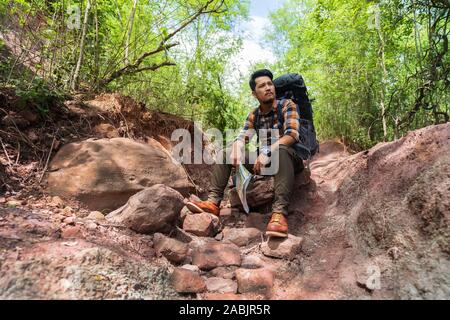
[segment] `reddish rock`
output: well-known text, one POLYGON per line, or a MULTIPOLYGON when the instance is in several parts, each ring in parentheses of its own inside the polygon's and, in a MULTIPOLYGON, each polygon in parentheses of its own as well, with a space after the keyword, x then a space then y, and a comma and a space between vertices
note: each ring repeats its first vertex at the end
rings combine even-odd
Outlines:
POLYGON ((235 271, 238 287, 238 293, 246 293, 251 292, 260 293, 270 297, 274 282, 274 274, 270 271, 266 269, 261 268, 259 269, 239 269, 235 271))
POLYGON ((105 220, 105 218, 104 214, 98 211, 92 211, 87 217, 86 219, 97 220, 105 220))
POLYGON ((176 268, 173 272, 170 278, 170 282, 176 291, 180 293, 198 293, 206 291, 206 285, 204 281, 199 274, 193 271, 182 268, 176 268))
POLYGON ((160 253, 170 261, 175 263, 179 263, 183 262, 186 258, 189 250, 188 245, 179 241, 165 236, 157 232, 154 236, 153 242, 156 252, 160 253))
POLYGON ((251 255, 245 256, 244 256, 243 260, 242 258, 241 268, 250 269, 257 269, 265 266, 266 264, 260 257, 254 254, 251 255))
POLYGON ((213 277, 211 278, 207 278, 205 282, 206 284, 207 289, 209 292, 226 293, 236 293, 237 291, 237 286, 236 282, 230 279, 225 279, 217 277, 213 277))
POLYGON ((210 242, 201 247, 195 249, 193 255, 193 264, 197 265, 200 269, 205 270, 209 270, 213 269, 217 267, 226 266, 239 266, 241 263, 241 258, 239 249, 236 245, 232 244, 228 244, 215 242, 210 242))
POLYGON ((56 195, 66 198, 73 198, 82 202, 91 210, 113 210, 124 205, 130 197, 140 191, 157 184, 162 184, 185 194, 195 189, 189 180, 184 168, 180 165, 176 164, 164 148, 137 142, 131 139, 121 138, 112 139, 89 139, 85 141, 71 143, 63 146, 53 158, 47 176, 47 191, 52 195, 56 195))
POLYGON ((215 268, 209 272, 212 276, 227 279, 234 279, 235 277, 235 270, 239 267, 234 266, 230 266, 228 267, 219 267, 215 268))
POLYGON ((260 242, 262 233, 258 229, 254 228, 225 228, 223 231, 223 242, 228 241, 233 243, 239 246, 245 246, 256 242, 260 242))
POLYGON ((61 234, 61 237, 66 239, 69 238, 79 238, 83 236, 80 226, 72 226, 64 229, 61 234))
POLYGON ((292 236, 294 235, 290 235, 286 238, 269 237, 268 241, 262 243, 261 248, 262 253, 267 256, 271 257, 287 259, 293 259, 300 251, 303 239, 300 237, 292 236))
POLYGON ((198 236, 204 237, 211 236, 214 230, 213 217, 210 213, 201 213, 197 214, 187 215, 183 223, 183 230, 184 230, 198 236))
POLYGON ((106 218, 111 222, 123 224, 133 230, 137 232, 146 234, 156 232, 168 232, 173 229, 179 215, 180 211, 183 206, 183 198, 181 194, 175 190, 162 184, 159 184, 143 190, 131 197, 126 204, 126 205, 109 214, 106 218))

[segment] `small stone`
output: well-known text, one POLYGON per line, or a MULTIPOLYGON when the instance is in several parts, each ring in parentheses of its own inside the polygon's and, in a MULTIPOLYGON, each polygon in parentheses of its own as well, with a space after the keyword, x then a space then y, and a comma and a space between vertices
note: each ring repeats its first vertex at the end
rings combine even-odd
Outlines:
POLYGON ((69 227, 65 228, 62 232, 61 237, 66 239, 69 238, 77 238, 82 237, 82 232, 80 226, 72 226, 74 227, 69 227))
POLYGON ((274 282, 274 274, 270 271, 261 267, 260 269, 240 269, 236 270, 236 276, 238 287, 238 293, 245 293, 252 292, 265 294, 265 295, 270 297, 274 282))
POLYGON ((213 232, 214 227, 213 222, 213 215, 208 213, 202 213, 190 215, 187 215, 183 223, 183 230, 184 230, 198 236, 203 237, 211 236, 213 232))
POLYGON ((59 196, 56 196, 52 197, 52 200, 50 204, 49 205, 53 207, 65 208, 64 207, 64 202, 59 196))
POLYGON ((180 293, 197 293, 206 291, 206 286, 205 281, 201 278, 199 274, 193 271, 182 268, 175 268, 175 269, 170 277, 170 282, 176 291, 180 293))
POLYGON ((239 213, 239 210, 238 210, 234 208, 228 207, 226 208, 222 208, 220 211, 220 218, 227 218, 239 213))
POLYGON ((191 271, 198 272, 196 273, 200 272, 200 268, 199 270, 198 266, 189 264, 186 264, 180 267, 181 268, 186 269, 191 271))
POLYGON ((190 214, 192 214, 190 210, 185 206, 181 209, 180 214, 180 218, 181 222, 183 222, 186 216, 190 214))
POLYGON ((233 243, 239 246, 246 246, 252 243, 260 242, 262 233, 258 229, 254 228, 225 228, 223 231, 223 241, 228 241, 233 243))
POLYGON ((71 215, 73 213, 73 209, 69 206, 66 206, 63 210, 63 214, 67 215, 71 215))
POLYGON ((97 224, 94 222, 89 222, 85 225, 88 230, 96 230, 97 228, 97 224))
POLYGON ((203 246, 196 249, 193 254, 192 258, 193 260, 193 264, 197 265, 201 270, 210 270, 218 267, 225 266, 239 266, 241 263, 241 257, 239 249, 236 245, 216 242, 209 242, 203 246))
POLYGON ((226 279, 234 279, 235 277, 235 270, 239 267, 234 266, 230 266, 228 267, 217 267, 210 271, 210 273, 212 276, 226 279))
POLYGON ((244 257, 242 261, 241 267, 247 269, 257 269, 263 267, 264 267, 265 263, 264 262, 259 256, 255 255, 249 255, 244 257))
POLYGON ((160 253, 170 261, 175 263, 179 263, 183 262, 186 258, 188 253, 189 248, 188 245, 177 240, 167 237, 160 233, 155 233, 153 241, 156 252, 160 253))
POLYGON ((63 222, 66 224, 74 224, 75 222, 75 217, 71 217, 73 216, 64 218, 63 222))
POLYGON ((189 198, 189 201, 201 202, 202 200, 197 196, 193 194, 191 194, 189 198))
POLYGON ((6 202, 6 206, 11 208, 15 208, 20 206, 21 204, 21 202, 16 200, 10 200, 6 202))
POLYGON ((6 203, 6 198, 4 197, 0 197, 0 204, 2 204, 6 203))
POLYGON ((87 217, 87 219, 96 220, 100 221, 101 220, 105 220, 105 215, 102 213, 98 211, 92 211, 87 217))
POLYGON ((287 238, 269 237, 268 241, 262 243, 261 248, 262 253, 267 256, 272 257, 293 260, 300 250, 304 238, 294 236, 289 234, 287 238))
POLYGON ((207 278, 205 282, 206 284, 207 290, 211 292, 224 293, 236 293, 237 291, 237 283, 232 280, 215 277, 211 277, 213 278, 207 278))

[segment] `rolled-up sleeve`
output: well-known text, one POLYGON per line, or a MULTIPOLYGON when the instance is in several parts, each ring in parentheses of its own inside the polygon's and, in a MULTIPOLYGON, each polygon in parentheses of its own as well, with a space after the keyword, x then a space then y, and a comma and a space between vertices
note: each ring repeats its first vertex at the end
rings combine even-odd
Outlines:
POLYGON ((253 111, 248 114, 243 127, 239 134, 235 140, 240 141, 244 141, 242 142, 248 143, 254 135, 255 134, 254 123, 255 118, 254 113, 253 111))
POLYGON ((283 129, 284 133, 284 135, 288 135, 295 139, 296 142, 299 142, 299 128, 300 124, 299 121, 299 115, 297 109, 297 105, 291 100, 287 100, 284 105, 283 109, 284 123, 283 129))

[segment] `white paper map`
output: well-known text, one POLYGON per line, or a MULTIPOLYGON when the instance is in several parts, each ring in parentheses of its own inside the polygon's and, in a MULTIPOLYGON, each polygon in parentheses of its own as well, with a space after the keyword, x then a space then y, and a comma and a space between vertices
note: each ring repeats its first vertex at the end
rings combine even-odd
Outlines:
POLYGON ((246 198, 246 191, 249 184, 253 176, 252 175, 244 166, 245 165, 240 164, 237 169, 236 172, 236 189, 244 209, 246 213, 249 213, 249 209, 246 198))

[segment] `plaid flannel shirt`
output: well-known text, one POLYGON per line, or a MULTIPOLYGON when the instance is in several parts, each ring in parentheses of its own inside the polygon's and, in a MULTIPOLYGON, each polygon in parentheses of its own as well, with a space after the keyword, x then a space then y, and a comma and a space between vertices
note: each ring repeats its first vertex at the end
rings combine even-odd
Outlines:
MULTIPOLYGON (((243 141, 248 144, 257 129, 278 129, 280 132, 280 136, 288 135, 295 139, 296 142, 299 142, 299 135, 298 130, 300 125, 299 121, 299 117, 296 104, 291 100, 286 100, 283 105, 282 114, 284 118, 283 128, 279 128, 278 113, 278 101, 274 108, 264 115, 261 111, 259 114, 259 128, 255 128, 255 113, 256 109, 249 113, 243 127, 236 140, 243 141)), ((270 146, 272 141, 270 135, 265 145, 270 146)))

